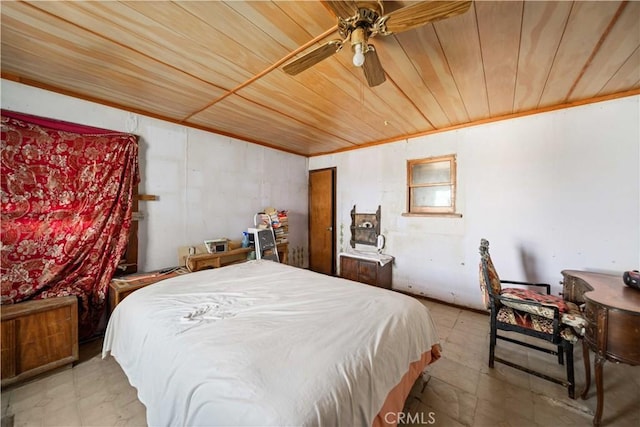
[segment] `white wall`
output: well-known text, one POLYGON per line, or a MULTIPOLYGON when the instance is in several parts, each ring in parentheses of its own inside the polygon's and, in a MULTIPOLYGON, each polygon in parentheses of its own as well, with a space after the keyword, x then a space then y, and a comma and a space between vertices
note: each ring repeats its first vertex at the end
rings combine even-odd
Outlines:
POLYGON ((640 181, 638 167, 640 163, 640 96, 630 97, 476 126, 364 149, 309 158, 309 170, 335 166, 337 170, 337 196, 338 224, 343 234, 337 245, 342 249, 348 247, 350 218, 349 213, 354 203, 361 212, 374 212, 378 205, 382 205, 382 231, 388 240, 385 252, 396 257, 393 273, 394 288, 466 306, 481 308, 478 283, 479 241, 484 237, 490 241, 492 258, 502 279, 543 281, 553 284, 553 294, 560 291, 561 269, 586 269, 619 273, 640 267, 640 181), (462 218, 428 217, 403 217, 406 207, 406 160, 457 153, 458 176, 457 211, 463 214, 462 218))
POLYGON ((140 136, 141 192, 160 195, 160 201, 140 203, 145 216, 140 228, 141 251, 140 264, 142 271, 174 265, 177 261, 176 248, 214 237, 239 238, 241 231, 251 224, 253 213, 269 205, 290 210, 291 247, 304 250, 304 266, 307 252, 307 170, 337 166, 338 249, 347 249, 349 237, 350 210, 355 203, 360 211, 373 211, 382 204, 382 230, 388 239, 385 252, 395 256, 393 287, 470 307, 480 307, 477 273, 479 240, 482 236, 490 240, 492 256, 502 278, 549 281, 558 293, 561 269, 570 268, 617 272, 640 267, 640 96, 636 96, 456 130, 369 148, 310 159, 49 92, 2 79, 1 104, 6 109, 120 131, 131 132, 140 136), (406 206, 406 160, 452 153, 458 154, 458 184, 457 204, 463 218, 421 218, 401 216, 406 206))
POLYGON ((290 263, 306 266, 308 201, 307 190, 308 175, 306 158, 223 136, 186 127, 113 108, 73 98, 2 79, 1 104, 4 109, 119 131, 134 133, 139 136, 140 145, 141 193, 159 195, 159 201, 140 202, 140 210, 146 216, 140 223, 139 237, 140 241, 139 270, 143 271, 177 265, 177 247, 202 243, 204 239, 223 237, 241 240, 243 230, 253 225, 253 214, 268 206, 289 210, 290 252, 303 253, 304 258, 290 256, 290 263))

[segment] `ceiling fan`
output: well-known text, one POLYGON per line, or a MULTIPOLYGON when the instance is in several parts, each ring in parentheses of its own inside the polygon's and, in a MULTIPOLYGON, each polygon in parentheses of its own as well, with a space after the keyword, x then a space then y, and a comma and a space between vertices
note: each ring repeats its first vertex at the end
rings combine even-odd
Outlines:
POLYGON ((381 0, 359 1, 341 0, 337 1, 322 1, 336 16, 338 20, 338 31, 342 39, 332 40, 296 59, 284 65, 283 70, 290 75, 295 75, 311 67, 341 50, 344 45, 349 42, 354 53, 353 64, 362 68, 369 87, 377 86, 386 80, 384 70, 379 60, 375 47, 368 43, 369 39, 377 35, 385 36, 413 29, 431 22, 451 17, 466 12, 470 7, 472 1, 421 1, 385 14, 383 4, 381 0))

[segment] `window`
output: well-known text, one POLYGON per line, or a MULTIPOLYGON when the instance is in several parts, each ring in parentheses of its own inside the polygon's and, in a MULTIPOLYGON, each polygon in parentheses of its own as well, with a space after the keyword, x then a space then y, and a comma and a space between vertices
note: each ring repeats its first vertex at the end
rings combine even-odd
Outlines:
POLYGON ((408 193, 407 213, 412 214, 455 214, 456 159, 456 155, 443 156, 412 160, 407 161, 408 193))

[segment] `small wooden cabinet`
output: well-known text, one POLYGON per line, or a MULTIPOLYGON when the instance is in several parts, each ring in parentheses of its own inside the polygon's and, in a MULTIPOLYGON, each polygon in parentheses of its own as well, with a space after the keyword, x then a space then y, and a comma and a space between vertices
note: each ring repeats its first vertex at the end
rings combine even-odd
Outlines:
POLYGON ((340 255, 340 276, 347 279, 388 289, 392 289, 392 263, 388 262, 381 266, 378 261, 340 255))
POLYGON ((68 296, 28 301, 2 307, 1 322, 1 362, 2 366, 1 381, 1 386, 4 387, 56 368, 71 364, 78 360, 78 309, 76 296, 68 296))
POLYGON ((166 279, 190 272, 184 268, 177 268, 168 272, 135 273, 130 275, 121 276, 113 278, 110 283, 108 292, 109 308, 109 314, 126 296, 139 289, 166 279))

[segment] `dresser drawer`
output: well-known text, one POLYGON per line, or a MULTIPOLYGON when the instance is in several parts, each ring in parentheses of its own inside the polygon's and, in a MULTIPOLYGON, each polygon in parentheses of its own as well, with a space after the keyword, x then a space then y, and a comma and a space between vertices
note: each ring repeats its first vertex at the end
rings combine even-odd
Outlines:
POLYGON ((367 261, 360 260, 358 267, 358 281, 371 285, 378 285, 377 268, 377 262, 367 261))
POLYGON ((585 304, 584 315, 585 319, 590 323, 591 323, 595 324, 597 320, 596 315, 597 317, 597 309, 592 304, 588 303, 585 304))
POLYGON ((584 338, 588 343, 595 344, 597 340, 597 326, 593 323, 588 323, 585 327, 585 334, 584 338))
POLYGON ((340 276, 347 279, 363 283, 388 289, 392 289, 392 264, 389 262, 382 266, 376 261, 369 260, 341 255, 340 258, 340 276))
POLYGON ((563 297, 565 300, 573 302, 577 304, 581 304, 585 302, 584 296, 583 296, 585 292, 592 290, 592 288, 587 283, 580 279, 572 276, 564 276, 563 285, 563 297))

